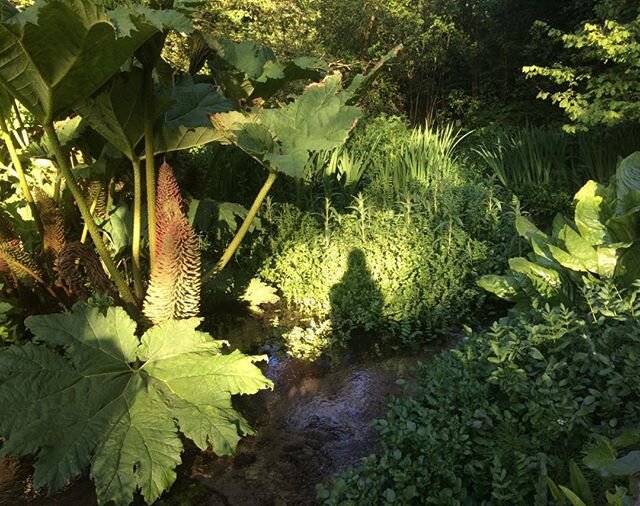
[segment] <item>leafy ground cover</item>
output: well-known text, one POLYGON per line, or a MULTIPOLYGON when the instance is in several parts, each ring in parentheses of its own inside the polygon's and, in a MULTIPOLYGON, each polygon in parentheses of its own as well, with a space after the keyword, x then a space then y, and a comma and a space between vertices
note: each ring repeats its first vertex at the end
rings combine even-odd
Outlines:
POLYGON ((89 483, 89 500, 101 504, 186 503, 247 501, 247 493, 266 487, 262 502, 313 503, 313 486, 319 483, 317 501, 328 504, 631 504, 637 491, 638 455, 637 340, 640 190, 637 125, 638 5, 624 0, 592 0, 555 7, 543 0, 512 19, 513 3, 374 1, 346 0, 338 5, 332 0, 289 2, 210 3, 190 0, 39 0, 0 5, 0 454, 20 457, 2 461, 5 473, 34 490, 20 492, 28 502, 65 488, 53 503, 78 500, 72 483, 89 483), (418 353, 464 335, 454 349, 417 368, 404 393, 393 382, 395 372, 368 362, 396 363, 395 354, 418 353), (245 332, 224 320, 239 307, 261 320, 245 332), (398 394, 375 425, 381 447, 367 421, 382 415, 386 392, 398 394), (556 111, 537 103, 535 94, 560 106, 556 111), (271 41, 283 56, 246 33, 271 41), (243 444, 241 437, 253 434, 248 422, 262 430, 243 444), (194 487, 193 472, 207 477, 194 487), (561 109, 571 122, 562 127, 561 109))
MULTIPOLYGON (((635 427, 638 422, 638 402, 634 361, 638 344, 637 311, 637 290, 613 296, 606 287, 595 287, 590 295, 594 313, 580 315, 566 308, 539 307, 502 320, 485 333, 473 333, 454 351, 443 354, 421 368, 418 391, 410 398, 399 397, 392 401, 387 417, 377 422, 383 445, 383 452, 365 460, 362 465, 334 479, 329 489, 321 488, 318 496, 323 504, 360 504, 362 500, 376 504, 464 504, 470 502, 500 504, 549 504, 552 499, 544 476, 565 476, 568 456, 577 457, 595 434, 610 437, 619 432, 621 427, 635 427)), ((600 488, 594 497, 604 497, 600 488)), ((600 487, 612 486, 605 480, 600 487)))

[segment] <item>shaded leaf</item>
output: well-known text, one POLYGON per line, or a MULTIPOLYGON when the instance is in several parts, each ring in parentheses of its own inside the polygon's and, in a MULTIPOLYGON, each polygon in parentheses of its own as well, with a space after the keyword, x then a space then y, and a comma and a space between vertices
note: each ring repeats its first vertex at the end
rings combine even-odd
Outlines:
POLYGON ((485 275, 477 280, 477 285, 503 299, 510 301, 514 301, 519 295, 521 287, 515 276, 485 275))
POLYGON ((251 432, 246 422, 231 406, 231 395, 254 392, 272 385, 253 363, 263 357, 246 356, 237 351, 229 355, 221 354, 223 342, 212 340, 208 334, 196 331, 199 319, 169 321, 148 330, 139 341, 135 334, 135 324, 122 308, 109 308, 105 316, 96 308, 77 304, 72 313, 30 317, 25 323, 43 344, 13 347, 0 355, 0 432, 7 440, 2 450, 5 454, 20 455, 36 453, 34 484, 38 487, 46 484, 52 492, 90 465, 100 505, 113 500, 117 506, 129 504, 138 488, 149 504, 173 483, 183 447, 178 430, 204 450, 209 444, 219 455, 233 452, 240 434, 251 432), (50 348, 64 347, 65 357, 60 356, 50 348))
POLYGON ((567 488, 561 485, 559 487, 560 489, 568 499, 570 502, 572 506, 587 506, 574 492, 567 488))
POLYGON ((390 61, 396 58, 399 53, 403 48, 403 44, 400 44, 384 55, 378 63, 365 75, 360 74, 356 75, 345 92, 349 97, 347 103, 351 105, 357 103, 363 95, 372 84, 381 72, 390 61))
POLYGON ((144 134, 145 119, 143 97, 143 75, 140 69, 119 75, 113 82, 111 87, 82 103, 78 108, 79 113, 90 126, 123 153, 132 161, 135 157, 135 147, 142 138, 144 134))
POLYGON ((229 111, 233 108, 231 102, 217 91, 211 84, 203 83, 194 83, 191 75, 185 74, 178 81, 172 92, 171 96, 175 102, 166 113, 166 121, 169 128, 186 127, 210 127, 209 114, 229 111))
POLYGON ((172 128, 163 123, 156 133, 154 144, 156 154, 160 154, 189 149, 193 147, 200 146, 213 142, 221 142, 225 140, 224 134, 212 127, 197 127, 195 128, 183 126, 172 128))
POLYGON ((621 215, 636 207, 640 206, 640 152, 635 152, 622 161, 617 169, 615 182, 617 197, 616 214, 621 215))
POLYGON ((0 82, 42 123, 49 122, 95 92, 114 75, 138 47, 157 32, 156 28, 146 23, 138 17, 132 17, 128 36, 118 37, 116 25, 102 8, 92 3, 79 0, 54 0, 44 3, 39 3, 0 24, 0 82))
POLYGON ((589 484, 577 464, 572 459, 569 464, 570 477, 570 481, 572 489, 583 502, 587 506, 594 506, 594 501, 589 484))

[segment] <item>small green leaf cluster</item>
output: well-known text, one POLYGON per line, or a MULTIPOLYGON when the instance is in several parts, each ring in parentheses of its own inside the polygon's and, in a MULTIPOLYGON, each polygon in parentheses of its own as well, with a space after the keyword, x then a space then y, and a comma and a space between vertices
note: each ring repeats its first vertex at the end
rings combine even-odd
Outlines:
POLYGON ((282 338, 289 354, 297 358, 311 361, 319 359, 322 355, 336 345, 336 339, 331 320, 325 320, 318 323, 312 319, 305 327, 296 326, 282 333, 282 338))
POLYGON ((549 29, 549 35, 562 43, 567 53, 574 55, 573 63, 569 64, 557 63, 551 66, 524 66, 523 71, 527 77, 541 76, 558 87, 560 91, 542 91, 538 93, 538 99, 549 100, 563 109, 571 123, 564 126, 566 130, 572 132, 583 130, 599 124, 614 125, 623 121, 636 121, 640 116, 637 101, 640 66, 640 16, 636 10, 636 17, 626 22, 611 19, 607 19, 600 23, 584 23, 575 33, 564 33, 554 29, 549 29))
POLYGON ((617 292, 609 281, 592 287, 588 295, 594 313, 571 310, 564 307, 533 307, 528 312, 515 313, 492 326, 488 331, 470 334, 456 349, 442 354, 420 368, 416 395, 392 399, 386 418, 375 423, 382 439, 382 450, 379 455, 368 457, 360 466, 335 477, 328 488, 319 487, 319 498, 324 505, 389 504, 445 504, 540 505, 553 504, 545 477, 559 477, 569 457, 578 455, 595 433, 609 438, 623 427, 634 426, 640 421, 639 385, 638 380, 640 329, 637 325, 639 286, 617 292))

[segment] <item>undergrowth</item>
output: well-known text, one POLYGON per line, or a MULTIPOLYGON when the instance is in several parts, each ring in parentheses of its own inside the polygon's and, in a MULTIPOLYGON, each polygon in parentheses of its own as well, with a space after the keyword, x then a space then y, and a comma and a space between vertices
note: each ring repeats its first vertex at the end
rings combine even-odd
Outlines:
MULTIPOLYGON (((486 332, 470 333, 454 351, 446 352, 419 368, 415 395, 392 399, 386 418, 375 422, 382 444, 382 452, 365 459, 361 466, 346 471, 332 480, 328 488, 320 487, 318 497, 323 505, 390 504, 445 504, 540 505, 553 504, 546 482, 546 475, 566 483, 568 458, 576 459, 595 434, 610 437, 640 422, 638 369, 640 365, 640 329, 637 324, 639 287, 620 293, 604 282, 590 287, 587 294, 593 309, 592 315, 563 307, 533 307, 529 312, 515 313, 495 324, 486 332)), ((600 497, 616 480, 606 480, 593 484, 594 497, 600 497)))

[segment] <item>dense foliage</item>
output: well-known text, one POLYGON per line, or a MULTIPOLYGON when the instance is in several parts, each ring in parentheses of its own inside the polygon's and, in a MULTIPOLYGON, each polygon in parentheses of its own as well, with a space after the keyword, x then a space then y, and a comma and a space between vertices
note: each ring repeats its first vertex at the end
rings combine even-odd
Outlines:
POLYGON ((561 90, 540 91, 537 97, 549 100, 561 107, 572 123, 564 127, 570 132, 600 124, 613 125, 625 121, 637 121, 640 117, 637 100, 640 89, 638 84, 640 75, 640 8, 620 2, 603 2, 599 5, 597 22, 586 22, 574 33, 564 33, 556 29, 549 29, 549 35, 561 41, 565 49, 574 58, 548 66, 528 66, 523 69, 528 77, 541 76, 548 79, 561 90))
POLYGON ((470 334, 455 350, 443 353, 419 369, 419 382, 415 395, 392 400, 387 418, 376 423, 382 439, 383 449, 379 455, 367 458, 360 467, 348 471, 333 480, 330 489, 320 489, 319 496, 324 504, 464 504, 544 505, 552 503, 544 476, 563 477, 567 458, 577 457, 594 433, 610 437, 624 427, 634 426, 640 421, 637 368, 640 333, 637 324, 639 287, 621 293, 610 284, 601 283, 591 286, 588 295, 593 313, 580 313, 565 307, 535 307, 528 311, 515 314, 493 325, 489 331, 470 334))
MULTIPOLYGON (((234 125, 244 119, 269 149, 274 170, 290 171, 292 164, 303 167, 314 150, 333 148, 342 143, 360 115, 356 102, 362 87, 370 84, 376 72, 358 76, 342 91, 340 74, 331 75, 288 104, 267 108, 269 99, 289 81, 322 77, 324 65, 313 59, 280 60, 262 43, 213 39, 194 32, 190 17, 199 2, 121 2, 47 0, 20 11, 2 2, 0 40, 5 58, 0 61, 0 133, 6 150, 1 152, 3 192, 12 195, 0 208, 0 270, 5 298, 19 306, 18 325, 30 313, 72 312, 27 317, 24 337, 35 342, 3 349, 0 355, 0 427, 3 455, 38 455, 33 483, 54 493, 90 465, 99 503, 129 504, 138 492, 151 504, 173 483, 182 448, 178 430, 203 450, 210 448, 219 455, 233 452, 240 436, 251 432, 245 420, 231 407, 231 395, 255 392, 272 385, 252 363, 259 358, 225 350, 224 344, 197 330, 202 277, 199 241, 171 166, 165 161, 156 173, 156 156, 229 139, 231 128, 213 127, 210 115, 221 125, 222 114, 233 110, 234 125), (204 57, 192 61, 188 73, 175 71, 160 57, 169 31, 189 34, 202 46, 204 57), (295 114, 305 114, 307 144, 282 146, 295 127, 295 114), (200 73, 209 57, 217 75, 200 73), (75 304, 79 300, 90 300, 100 308, 75 304), (147 331, 137 338, 137 326, 147 331)), ((253 221, 263 193, 226 249, 216 272, 231 258, 253 221)), ((2 330, 3 341, 16 341, 13 327, 2 330)), ((5 304, 3 317, 14 308, 5 304)))
POLYGON ((416 383, 391 402, 387 418, 377 421, 382 450, 317 490, 322 504, 389 504, 626 505, 637 495, 640 466, 640 405, 638 395, 640 280, 640 153, 639 129, 640 13, 637 0, 363 0, 21 0, 0 2, 0 454, 32 458, 34 487, 55 491, 89 469, 100 503, 155 502, 172 484, 188 439, 200 449, 227 456, 251 429, 232 403, 233 394, 252 394, 272 385, 255 363, 265 357, 246 355, 200 330, 218 328, 217 314, 244 305, 264 326, 265 341, 253 339, 250 346, 309 360, 417 352, 472 326, 463 340, 416 371, 416 383))
POLYGON ((267 241, 271 255, 259 271, 261 278, 277 287, 283 297, 289 314, 299 321, 292 333, 284 335, 290 346, 303 338, 314 349, 313 327, 319 334, 316 339, 318 348, 329 348, 325 333, 331 328, 334 344, 346 345, 352 337, 363 337, 369 348, 419 346, 454 329, 477 314, 484 298, 473 282, 479 274, 492 272, 505 262, 510 246, 512 222, 506 206, 497 198, 494 188, 464 166, 459 155, 459 136, 450 128, 409 130, 400 123, 384 119, 356 136, 345 148, 315 159, 311 169, 311 180, 325 195, 312 205, 313 213, 303 212, 289 204, 273 206, 265 215, 274 230, 267 241))
POLYGON ((592 279, 611 279, 620 287, 629 287, 640 275, 637 258, 640 253, 638 242, 638 201, 640 193, 640 153, 635 153, 621 162, 614 180, 608 187, 589 180, 575 196, 575 215, 572 221, 559 214, 554 218, 551 235, 545 234, 523 216, 516 216, 516 227, 519 234, 530 242, 533 250, 527 258, 517 257, 509 260, 510 272, 504 276, 487 275, 478 281, 480 285, 502 298, 518 302, 534 298, 539 298, 548 302, 584 307, 584 286, 592 279))
MULTIPOLYGON (((463 321, 476 314, 482 300, 481 293, 473 286, 475 278, 499 257, 502 245, 474 238, 458 221, 436 220, 420 209, 417 203, 413 210, 398 211, 375 209, 362 196, 351 212, 331 217, 328 231, 315 219, 311 219, 289 208, 283 210, 275 246, 275 254, 261 271, 262 278, 278 287, 292 310, 302 318, 317 321, 330 320, 338 341, 345 344, 353 333, 379 337, 368 345, 414 346, 456 327, 463 321)), ((486 202, 486 187, 467 188, 468 202, 463 199, 464 188, 455 188, 460 193, 459 208, 452 210, 455 218, 474 213, 484 213, 486 226, 499 228, 499 216, 491 216, 483 206, 486 202)))

